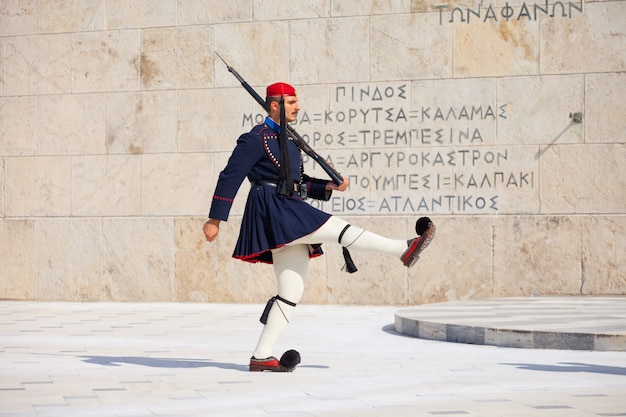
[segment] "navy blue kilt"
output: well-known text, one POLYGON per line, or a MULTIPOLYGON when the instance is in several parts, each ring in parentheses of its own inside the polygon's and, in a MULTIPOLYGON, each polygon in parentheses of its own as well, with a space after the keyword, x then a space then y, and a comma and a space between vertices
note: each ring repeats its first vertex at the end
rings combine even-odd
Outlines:
MULTIPOLYGON (((245 261, 254 263, 258 262, 273 263, 271 249, 279 248, 297 239, 307 235, 317 230, 332 216, 307 204, 297 193, 290 197, 281 197, 276 192, 276 188, 270 185, 253 185, 248 196, 238 239, 232 257, 245 261)), ((322 255, 321 244, 310 245, 309 253, 311 258, 322 255)))

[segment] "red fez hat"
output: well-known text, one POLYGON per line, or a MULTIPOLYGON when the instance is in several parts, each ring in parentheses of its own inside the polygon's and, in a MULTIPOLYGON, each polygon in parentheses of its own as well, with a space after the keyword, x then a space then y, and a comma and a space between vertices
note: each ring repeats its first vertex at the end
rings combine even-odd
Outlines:
POLYGON ((267 86, 266 91, 266 97, 277 97, 292 96, 296 96, 296 91, 294 87, 288 84, 282 82, 278 82, 267 86))

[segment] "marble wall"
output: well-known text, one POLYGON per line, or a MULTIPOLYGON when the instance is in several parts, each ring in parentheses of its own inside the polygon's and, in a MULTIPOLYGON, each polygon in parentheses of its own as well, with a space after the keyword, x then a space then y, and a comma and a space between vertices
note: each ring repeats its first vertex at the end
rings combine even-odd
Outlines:
MULTIPOLYGON (((415 218, 428 215, 438 224, 438 235, 415 267, 407 271, 398 260, 375 254, 352 253, 359 272, 345 274, 340 247, 328 245, 325 256, 311 261, 303 302, 401 305, 474 298, 533 295, 626 295, 626 53, 626 1, 522 1, 310 0, 306 1, 250 0, 80 0, 69 2, 46 0, 4 0, 0 8, 0 299, 98 301, 263 302, 276 292, 272 268, 231 259, 248 187, 244 184, 217 243, 205 243, 201 230, 209 209, 216 180, 238 136, 262 119, 262 111, 215 54, 216 50, 262 94, 265 85, 280 80, 296 85, 303 110, 294 128, 351 182, 350 189, 327 202, 310 203, 378 233, 404 239, 412 237, 415 218)), ((305 156, 306 172, 321 177, 326 174, 305 156)))

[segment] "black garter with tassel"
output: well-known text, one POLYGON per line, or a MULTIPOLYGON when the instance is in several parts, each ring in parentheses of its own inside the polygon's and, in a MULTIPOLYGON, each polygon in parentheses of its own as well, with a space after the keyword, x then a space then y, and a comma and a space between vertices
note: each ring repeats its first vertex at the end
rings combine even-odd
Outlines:
MULTIPOLYGON (((353 273, 358 270, 353 261, 347 247, 354 243, 353 241, 351 244, 346 246, 342 246, 343 255, 345 262, 345 266, 341 269, 345 269, 349 273, 353 273)), ((338 243, 341 244, 341 240, 343 236, 346 231, 351 225, 347 224, 341 232, 338 238, 338 243)))

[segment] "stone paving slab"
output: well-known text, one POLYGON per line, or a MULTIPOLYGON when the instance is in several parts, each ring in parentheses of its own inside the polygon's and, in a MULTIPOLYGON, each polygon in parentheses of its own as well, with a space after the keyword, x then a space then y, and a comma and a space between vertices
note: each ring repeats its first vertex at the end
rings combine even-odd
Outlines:
POLYGON ((394 316, 399 308, 386 306, 333 306, 299 305, 288 328, 278 342, 276 355, 294 347, 302 353, 303 362, 292 374, 248 373, 247 362, 262 326, 257 321, 263 305, 9 302, 0 300, 0 417, 137 417, 272 416, 279 417, 392 416, 530 416, 553 417, 626 416, 626 352, 512 348, 443 342, 404 336, 394 331, 394 316))
POLYGON ((511 298, 465 301, 430 304, 400 310, 396 313, 395 330, 402 334, 431 340, 523 348, 616 351, 626 351, 626 297, 523 297, 511 298))

